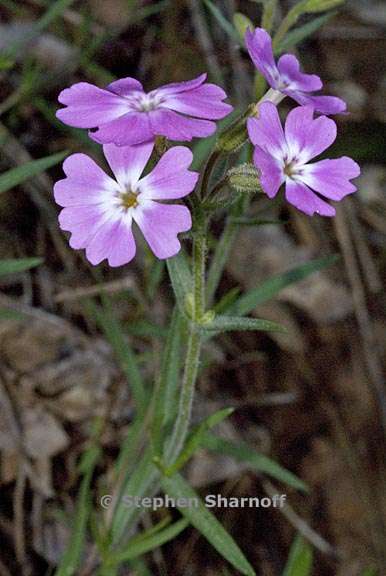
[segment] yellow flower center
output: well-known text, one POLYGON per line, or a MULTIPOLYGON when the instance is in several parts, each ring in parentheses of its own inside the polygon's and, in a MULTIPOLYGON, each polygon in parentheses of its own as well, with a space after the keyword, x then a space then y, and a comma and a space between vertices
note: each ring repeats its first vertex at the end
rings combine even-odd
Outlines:
POLYGON ((121 205, 124 209, 126 211, 130 208, 134 208, 138 206, 138 203, 137 194, 130 190, 128 190, 120 194, 120 199, 121 205))

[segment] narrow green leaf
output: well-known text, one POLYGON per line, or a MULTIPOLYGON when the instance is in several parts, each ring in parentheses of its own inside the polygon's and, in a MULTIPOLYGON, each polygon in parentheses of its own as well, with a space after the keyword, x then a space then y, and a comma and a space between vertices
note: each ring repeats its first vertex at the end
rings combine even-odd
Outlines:
POLYGON ((169 515, 166 516, 156 524, 151 527, 145 531, 138 534, 131 538, 128 544, 131 546, 132 545, 142 541, 159 532, 171 524, 173 518, 169 515))
POLYGON ((155 297, 160 284, 163 278, 165 267, 165 261, 161 260, 158 260, 154 257, 151 268, 146 280, 146 288, 147 296, 151 302, 155 297))
POLYGON ((202 0, 225 33, 238 44, 240 43, 240 39, 237 32, 230 22, 227 20, 217 6, 210 0, 202 0))
POLYGON ((211 451, 231 457, 240 462, 246 463, 251 469, 260 473, 264 473, 296 489, 305 492, 309 491, 306 484, 296 476, 265 455, 259 453, 253 448, 242 442, 233 442, 216 436, 211 433, 207 432, 201 437, 201 445, 211 451))
POLYGON ((330 12, 318 17, 286 34, 285 38, 280 42, 278 46, 275 50, 275 54, 280 54, 296 46, 313 34, 321 27, 326 23, 334 16, 336 15, 336 12, 330 12))
POLYGON ((163 432, 168 423, 174 420, 177 404, 177 392, 180 374, 183 319, 177 307, 175 307, 167 337, 161 363, 161 367, 157 392, 154 406, 152 428, 152 437, 158 456, 162 453, 163 432))
POLYGON ((272 28, 274 22, 276 10, 277 8, 278 0, 265 0, 264 3, 263 13, 262 18, 261 27, 270 32, 272 28))
POLYGON ((250 19, 250 18, 240 12, 236 12, 233 17, 233 23, 239 35, 239 39, 244 45, 244 37, 247 29, 249 28, 254 29, 254 27, 253 23, 250 19))
POLYGON ((247 318, 243 317, 229 316, 216 316, 210 323, 202 325, 202 328, 206 331, 226 332, 227 331, 262 331, 279 332, 286 333, 286 328, 274 322, 262 319, 247 318))
POLYGON ((141 319, 143 320, 125 322, 123 326, 125 333, 135 336, 140 337, 150 337, 162 339, 166 338, 168 331, 166 327, 156 324, 145 319, 141 319))
POLYGON ((305 6, 304 11, 307 13, 316 13, 334 9, 343 4, 346 0, 308 0, 305 6))
POLYGON ((229 313, 240 315, 245 315, 253 311, 259 305, 271 299, 279 292, 286 287, 302 280, 314 273, 326 268, 337 262, 339 258, 338 254, 306 263, 284 273, 269 279, 256 288, 247 292, 239 298, 229 310, 229 313))
POLYGON ((22 183, 28 179, 41 173, 62 161, 67 156, 68 152, 61 152, 56 154, 26 163, 10 170, 0 175, 0 194, 7 191, 22 183))
POLYGON ((185 465, 200 446, 203 437, 206 432, 228 417, 235 410, 232 408, 225 408, 211 415, 198 425, 191 433, 187 440, 184 448, 174 464, 168 468, 164 472, 167 476, 171 476, 185 465))
POLYGON ((59 566, 55 573, 55 576, 71 576, 77 573, 77 569, 80 563, 85 537, 88 519, 92 508, 90 486, 91 478, 91 474, 87 474, 82 481, 78 498, 76 515, 74 521, 74 525, 69 544, 62 558, 59 566))
POLYGON ((246 576, 254 576, 255 572, 236 543, 233 539, 216 518, 206 507, 193 488, 178 474, 170 478, 164 477, 161 481, 164 492, 173 498, 186 500, 188 499, 192 502, 197 502, 197 506, 192 505, 187 507, 183 506, 179 508, 181 513, 188 520, 229 563, 246 576))
POLYGON ((297 535, 292 545, 287 563, 282 576, 310 576, 311 574, 313 559, 313 551, 310 545, 299 535, 297 535))
POLYGON ((140 447, 147 429, 147 424, 146 413, 144 416, 138 415, 129 426, 127 434, 121 444, 119 454, 114 464, 115 474, 115 478, 119 479, 123 477, 128 478, 136 466, 137 466, 140 447))
POLYGON ((113 559, 114 564, 118 564, 133 559, 161 546, 171 540, 177 537, 189 524, 189 519, 182 518, 168 527, 149 536, 131 544, 130 542, 124 551, 115 553, 113 559))
POLYGON ((103 419, 97 419, 94 424, 94 428, 90 445, 87 450, 83 453, 79 467, 79 470, 83 475, 78 496, 75 517, 73 523, 73 527, 69 543, 62 557, 59 565, 54 576, 71 576, 78 573, 78 568, 81 561, 84 546, 88 521, 92 510, 92 501, 91 482, 94 470, 100 456, 99 438, 103 425, 103 419))
POLYGON ((63 15, 63 12, 67 9, 73 4, 75 0, 57 0, 50 3, 48 10, 44 13, 42 17, 36 22, 35 27, 35 31, 40 33, 50 25, 54 20, 63 15))
MULTIPOLYGON (((330 8, 336 7, 345 0, 299 0, 288 12, 282 20, 273 38, 273 48, 275 53, 279 53, 288 47, 286 39, 291 36, 292 32, 296 37, 297 29, 288 34, 289 30, 294 27, 300 17, 304 14, 321 12, 330 8)), ((309 22, 310 28, 305 28, 309 25, 304 26, 304 32, 307 31, 305 37, 312 33, 310 30, 315 30, 327 20, 320 19, 318 23, 315 23, 315 29, 313 26, 313 22, 309 22)), ((328 18, 334 15, 337 12, 330 12, 329 14, 325 14, 320 18, 328 18)))
POLYGON ((120 491, 120 495, 114 509, 111 531, 111 535, 113 544, 117 544, 128 532, 129 527, 135 522, 142 511, 141 508, 133 506, 128 507, 124 499, 124 495, 143 497, 149 493, 154 482, 159 478, 160 474, 158 469, 153 462, 153 452, 149 447, 146 451, 138 463, 130 477, 124 482, 120 491))
POLYGON ((132 390, 137 410, 141 415, 145 412, 147 405, 147 396, 144 384, 135 353, 131 348, 127 339, 119 323, 114 314, 111 303, 106 294, 101 294, 103 308, 98 307, 93 301, 88 301, 88 308, 107 338, 115 354, 132 390))
POLYGON ((184 315, 186 315, 186 301, 188 294, 193 292, 193 281, 186 254, 181 249, 178 254, 172 258, 167 259, 167 266, 169 275, 180 311, 184 315))
POLYGON ((39 265, 44 261, 40 258, 26 258, 24 259, 18 259, 0 260, 0 276, 5 276, 7 275, 25 271, 35 267, 39 265))
POLYGON ((240 287, 234 287, 224 294, 220 299, 215 305, 213 309, 216 315, 220 315, 234 304, 240 294, 240 287))

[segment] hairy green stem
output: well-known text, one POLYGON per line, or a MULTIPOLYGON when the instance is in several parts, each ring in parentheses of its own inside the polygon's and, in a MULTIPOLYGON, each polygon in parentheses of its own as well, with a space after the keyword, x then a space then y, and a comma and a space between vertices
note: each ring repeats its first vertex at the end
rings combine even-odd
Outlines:
POLYGON ((206 246, 207 242, 205 224, 200 221, 193 245, 193 267, 194 289, 194 321, 198 323, 202 317, 205 311, 205 275, 206 253, 206 246))
POLYGON ((179 455, 183 447, 189 430, 195 387, 198 371, 202 339, 200 331, 195 327, 192 326, 190 331, 186 359, 184 374, 179 404, 177 420, 170 441, 168 455, 168 464, 173 464, 179 455))
POLYGON ((195 234, 193 248, 193 277, 194 281, 193 302, 193 318, 189 330, 189 336, 181 391, 177 418, 169 444, 168 453, 168 464, 172 464, 176 460, 182 449, 189 431, 194 394, 199 365, 202 342, 202 337, 199 323, 205 311, 205 273, 206 251, 206 232, 204 222, 199 222, 195 234))

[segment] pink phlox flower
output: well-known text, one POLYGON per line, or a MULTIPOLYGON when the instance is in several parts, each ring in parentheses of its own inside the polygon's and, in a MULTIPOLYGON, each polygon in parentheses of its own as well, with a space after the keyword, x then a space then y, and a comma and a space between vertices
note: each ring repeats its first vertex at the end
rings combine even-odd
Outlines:
POLYGON ((248 118, 248 131, 250 139, 255 146, 254 155, 254 163, 260 174, 261 187, 271 199, 276 195, 281 185, 285 183, 285 194, 287 201, 303 212, 309 215, 316 213, 323 216, 335 216, 335 208, 320 198, 321 196, 334 201, 339 201, 347 195, 353 193, 357 188, 349 181, 360 175, 360 169, 357 163, 349 157, 344 156, 337 159, 327 159, 309 164, 309 160, 322 153, 335 141, 337 132, 336 122, 324 116, 313 119, 313 106, 301 106, 294 109, 287 115, 284 132, 276 106, 270 102, 264 102, 260 105, 258 118, 248 118))
POLYGON ((137 224, 154 254, 161 259, 172 257, 180 250, 180 243, 177 237, 178 233, 188 231, 192 224, 189 209, 184 205, 162 202, 181 198, 189 194, 194 188, 198 178, 198 173, 188 170, 193 158, 191 151, 187 147, 177 146, 169 149, 161 158, 151 172, 141 178, 142 173, 152 153, 154 146, 153 142, 130 147, 118 147, 110 143, 103 147, 104 154, 116 178, 107 175, 91 158, 84 154, 73 154, 65 160, 63 167, 66 178, 55 183, 54 192, 56 202, 63 207, 59 216, 60 229, 71 232, 70 246, 75 249, 85 249, 87 258, 94 266, 106 258, 110 266, 120 266, 132 260, 135 256, 136 246, 132 230, 133 222, 137 224))
POLYGON ((250 28, 246 31, 245 38, 246 46, 250 56, 255 66, 265 78, 270 86, 283 94, 292 98, 301 105, 312 105, 317 112, 328 115, 332 114, 341 113, 346 111, 346 104, 342 99, 333 96, 315 95, 312 93, 319 90, 323 87, 321 79, 317 75, 306 74, 300 71, 300 65, 298 60, 294 55, 288 54, 281 55, 276 65, 273 53, 272 42, 270 35, 263 28, 256 28, 253 32, 250 28))
POLYGON ((57 111, 57 117, 63 122, 73 127, 95 129, 89 135, 100 144, 113 143, 119 146, 133 145, 153 140, 157 136, 163 136, 171 140, 182 141, 190 141, 194 137, 206 137, 214 133, 216 129, 215 120, 223 118, 232 111, 232 106, 222 101, 227 97, 225 91, 216 85, 205 82, 207 74, 203 74, 193 80, 169 84, 146 93, 140 82, 132 78, 126 78, 112 82, 104 90, 86 82, 77 83, 60 93, 58 100, 67 107, 57 111))

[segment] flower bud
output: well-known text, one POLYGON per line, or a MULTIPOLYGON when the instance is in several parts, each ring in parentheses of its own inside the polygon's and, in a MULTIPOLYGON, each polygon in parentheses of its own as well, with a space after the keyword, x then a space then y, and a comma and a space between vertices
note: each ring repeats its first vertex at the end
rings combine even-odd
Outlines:
POLYGON ((221 133, 218 139, 216 149, 223 153, 229 153, 237 151, 248 140, 248 136, 246 124, 246 121, 248 117, 254 114, 255 104, 249 106, 244 114, 221 133))
POLYGON ((229 170, 227 176, 229 184, 236 192, 241 193, 257 193, 262 191, 257 171, 254 165, 249 163, 245 163, 229 170))

